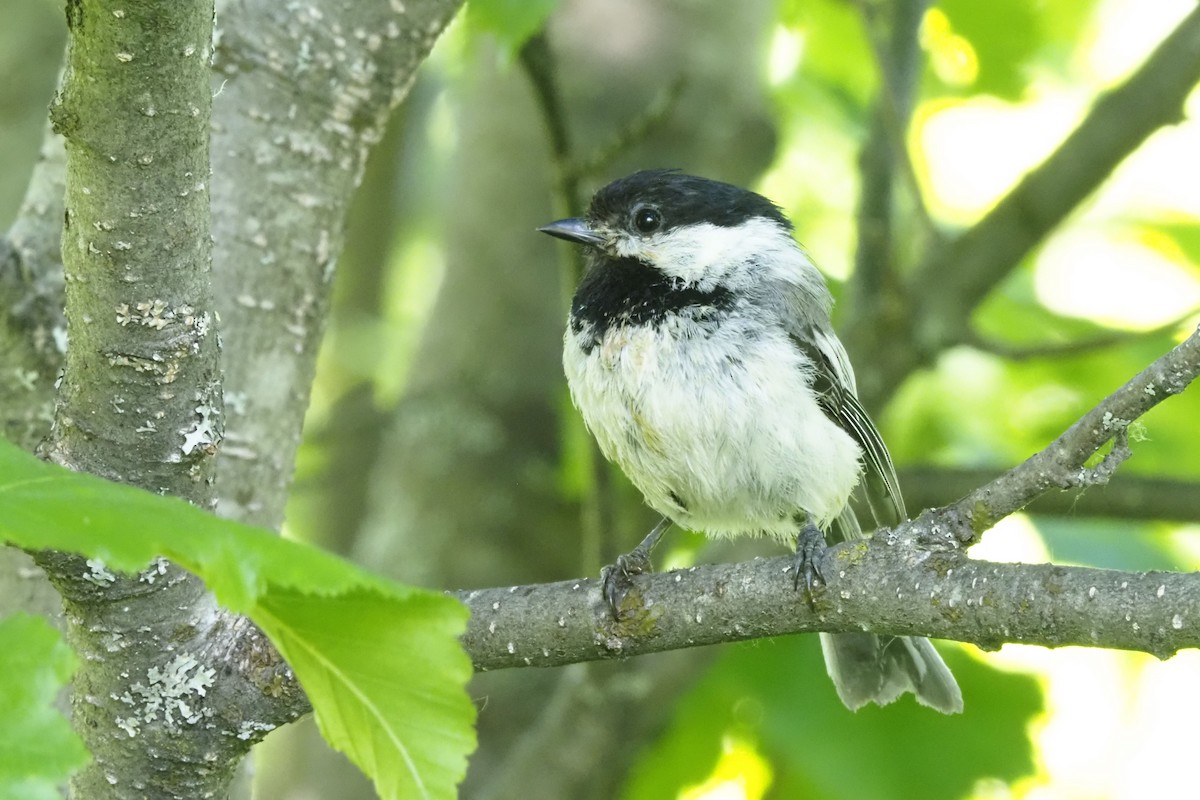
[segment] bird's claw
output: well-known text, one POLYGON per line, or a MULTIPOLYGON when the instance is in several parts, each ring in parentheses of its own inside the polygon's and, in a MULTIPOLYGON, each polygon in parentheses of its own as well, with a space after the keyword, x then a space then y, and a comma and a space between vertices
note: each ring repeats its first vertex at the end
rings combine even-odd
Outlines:
POLYGON ((627 594, 633 587, 632 576, 652 571, 652 566, 648 552, 636 547, 633 551, 619 556, 613 564, 604 568, 601 572, 603 593, 614 619, 618 620, 622 619, 621 604, 627 594))
POLYGON ((794 589, 799 591, 802 581, 811 603, 814 598, 814 589, 827 584, 819 564, 828 546, 823 534, 815 525, 808 522, 797 537, 796 553, 794 565, 794 589))

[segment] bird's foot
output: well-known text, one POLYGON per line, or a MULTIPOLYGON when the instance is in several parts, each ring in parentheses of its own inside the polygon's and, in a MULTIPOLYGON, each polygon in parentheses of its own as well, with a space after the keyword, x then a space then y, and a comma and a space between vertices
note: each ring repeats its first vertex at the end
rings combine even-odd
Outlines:
POLYGON ((803 583, 811 602, 814 597, 814 589, 823 586, 826 582, 820 566, 820 562, 828 546, 823 534, 810 519, 797 536, 796 554, 794 565, 794 589, 798 591, 803 583))
POLYGON ((640 544, 631 551, 618 557, 613 565, 604 568, 601 573, 603 595, 615 620, 622 619, 621 605, 625 597, 633 587, 632 576, 638 575, 652 571, 650 554, 672 522, 666 516, 650 531, 640 544))
POLYGON ((619 556, 613 564, 604 568, 601 572, 603 593, 614 619, 622 619, 621 604, 625 597, 633 587, 632 576, 653 571, 649 553, 639 547, 628 553, 619 556))

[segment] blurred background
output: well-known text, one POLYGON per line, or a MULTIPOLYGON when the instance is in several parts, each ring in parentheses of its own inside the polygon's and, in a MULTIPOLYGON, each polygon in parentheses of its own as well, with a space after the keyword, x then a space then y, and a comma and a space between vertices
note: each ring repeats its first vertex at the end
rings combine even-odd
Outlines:
MULTIPOLYGON (((767 0, 567 0, 468 8, 444 36, 372 157, 352 215, 285 530, 401 580, 441 589, 505 585, 590 575, 637 542, 656 520, 622 476, 599 461, 567 397, 559 360, 565 311, 578 267, 568 250, 533 229, 580 209, 593 189, 636 168, 669 166, 755 188, 781 204, 838 295, 838 316, 868 404, 893 452, 912 512, 947 501, 1043 447, 1085 411, 1178 341, 1200 320, 1200 101, 1193 91, 1184 121, 1158 131, 972 309, 961 309, 968 334, 954 346, 904 359, 922 344, 878 333, 914 329, 904 288, 937 244, 968 229, 1062 142, 1101 94, 1123 82, 1195 5, 1185 0, 1107 0, 905 3, 767 0)), ((1148 655, 1073 648, 940 646, 963 688, 967 713, 948 719, 904 701, 849 714, 825 677, 816 637, 795 637, 559 669, 481 674, 473 683, 481 736, 462 795, 471 798, 1194 798, 1195 720, 1200 719, 1200 654, 1190 650, 1162 663, 1148 655)), ((1114 482, 1004 520, 972 552, 983 559, 1073 563, 1122 569, 1200 570, 1200 394, 1195 389, 1158 407, 1135 427, 1134 455, 1114 482)), ((37 152, 66 34, 59 1, 25 0, 6 9, 0 52, 0 102, 0 228, 12 222, 37 152)), ((371 798, 369 784, 320 742, 310 721, 271 735, 258 754, 258 795, 265 798, 371 798)), ((674 531, 657 557, 660 568, 776 552, 762 542, 710 548, 697 536, 674 531)))

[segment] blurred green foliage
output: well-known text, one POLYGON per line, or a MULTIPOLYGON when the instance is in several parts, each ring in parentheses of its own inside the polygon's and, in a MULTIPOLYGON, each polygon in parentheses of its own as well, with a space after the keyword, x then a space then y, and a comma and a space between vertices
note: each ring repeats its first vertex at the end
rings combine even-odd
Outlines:
POLYGON ((541 28, 550 14, 559 4, 559 0, 470 0, 466 6, 467 22, 474 36, 491 35, 510 56, 531 36, 541 28))
MULTIPOLYGON (((587 189, 631 166, 685 166, 726 180, 739 178, 736 154, 771 163, 757 185, 785 208, 818 263, 834 278, 841 312, 848 308, 860 183, 858 156, 881 84, 873 37, 892 3, 785 0, 768 4, 471 1, 462 24, 445 35, 372 162, 348 227, 350 239, 314 394, 288 527, 298 537, 328 544, 384 572, 413 570, 432 585, 499 584, 578 573, 580 502, 594 479, 605 491, 601 510, 615 535, 602 548, 609 559, 654 522, 622 478, 588 466, 589 445, 573 424, 551 351, 562 331, 558 251, 532 232, 561 206, 538 108, 512 53, 549 20, 569 131, 586 147, 609 141, 678 75, 686 80, 678 106, 601 173, 582 176, 587 189), (736 52, 725 34, 758 13, 762 40, 736 52), (714 77, 743 68, 749 57, 753 77, 713 88, 714 77), (699 32, 671 15, 706 9, 699 32), (757 91, 768 97, 766 120, 747 110, 757 91), (409 535, 399 557, 377 543, 409 535)), ((847 714, 829 686, 814 637, 727 646, 667 716, 658 738, 639 743, 622 797, 667 798, 711 773, 727 735, 748 743, 771 765, 773 797, 964 797, 983 780, 1017 781, 1043 768, 1029 732, 1041 711, 1039 683, 951 649, 947 659, 963 686, 967 712, 948 720, 903 700, 891 707, 847 714)), ((898 387, 878 419, 897 463, 1006 468, 1044 447, 1084 412, 1175 343, 1188 325, 1147 333, 1052 309, 1038 284, 1043 248, 1015 267, 970 318, 977 340, 941 353, 898 387), (1058 346, 1062 353, 1013 359, 1012 350, 1058 346), (1106 347, 1074 347, 1096 338, 1113 339, 1106 347)), ((1018 108, 1051 87, 1071 97, 1098 95, 1112 80, 1089 72, 1087 55, 1116 3, 948 0, 932 4, 922 27, 918 114, 978 102, 1018 108)), ((64 36, 59 11, 50 3, 22 3, 0 30, 0 73, 24 78, 0 83, 0 220, 12 215, 33 159, 64 36)), ((1200 568, 1169 540, 1181 527, 1155 522, 1151 508, 1144 523, 1065 517, 1032 519, 1052 559, 1122 569, 1200 568)), ((1064 223, 1137 238, 1170 257, 1193 282, 1200 281, 1200 230, 1194 208, 1174 208, 1107 186, 1064 223)), ((1121 476, 1160 476, 1200 482, 1200 393, 1194 389, 1147 414, 1121 476)), ((500 691, 484 690, 482 751, 472 768, 484 773, 506 760, 549 694, 547 675, 512 677, 530 688, 507 706, 500 691)), ((916 203, 897 189, 898 262, 905 269, 918 260, 927 236, 916 203)), ((958 227, 933 219, 937 235, 953 236, 958 227)), ((899 141, 915 149, 920 137, 904 130, 899 141)), ((1179 162, 1179 183, 1190 182, 1189 163, 1179 162)), ((1133 269, 1110 292, 1140 280, 1133 269)), ((917 171, 938 152, 911 158, 917 171)))
POLYGON ((934 800, 967 796, 977 780, 989 778, 1011 781, 1034 769, 1027 729, 1030 718, 1041 710, 1040 693, 1034 681, 1026 676, 999 673, 957 653, 947 652, 947 661, 970 702, 964 715, 949 717, 933 713, 906 697, 885 708, 869 706, 851 715, 840 703, 825 676, 821 652, 815 637, 791 637, 727 646, 703 680, 682 699, 664 736, 638 762, 623 795, 626 800, 645 800, 673 796, 678 787, 699 783, 712 768, 722 739, 729 736, 752 742, 768 761, 775 775, 770 796, 782 798, 904 800, 917 797, 934 800))
POLYGON ((41 618, 21 614, 0 618, 0 717, 5 721, 0 727, 0 795, 8 800, 55 800, 71 772, 85 764, 89 757, 81 740, 71 729, 67 719, 53 707, 56 695, 68 680, 76 665, 75 655, 49 623, 41 618))

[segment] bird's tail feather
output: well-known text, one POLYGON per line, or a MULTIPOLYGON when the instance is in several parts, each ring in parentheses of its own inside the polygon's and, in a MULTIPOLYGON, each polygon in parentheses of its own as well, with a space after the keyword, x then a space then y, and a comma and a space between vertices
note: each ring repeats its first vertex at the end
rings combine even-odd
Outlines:
POLYGON ((820 634, 827 670, 843 703, 851 710, 856 710, 870 701, 885 706, 906 692, 912 692, 920 703, 946 714, 959 713, 963 710, 962 694, 953 676, 929 640, 924 638, 891 636, 883 637, 865 633, 826 634, 820 634))

